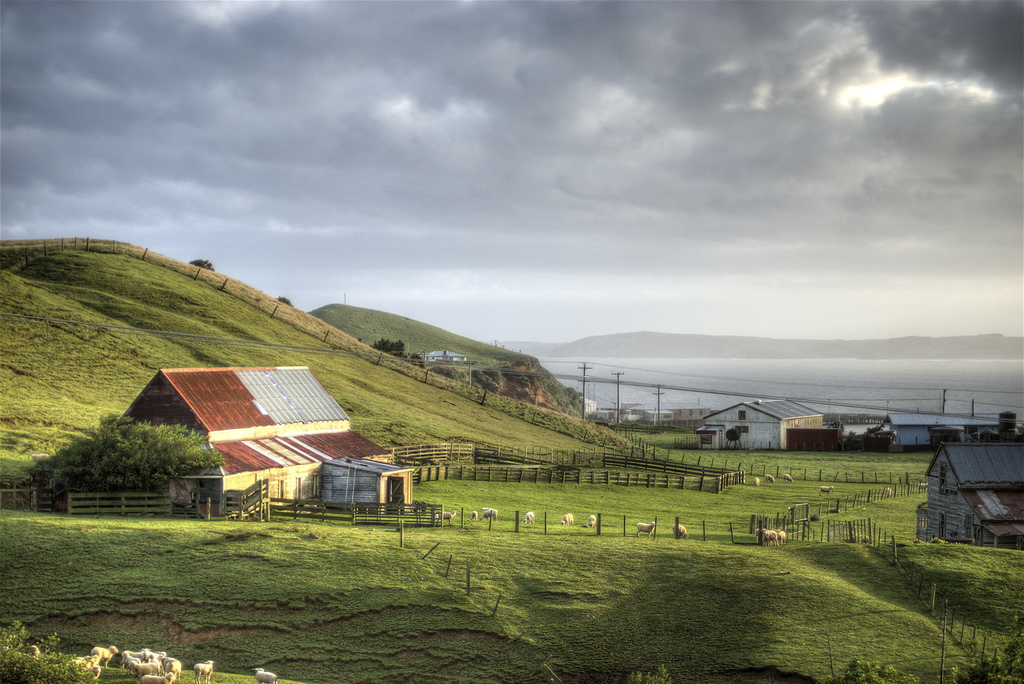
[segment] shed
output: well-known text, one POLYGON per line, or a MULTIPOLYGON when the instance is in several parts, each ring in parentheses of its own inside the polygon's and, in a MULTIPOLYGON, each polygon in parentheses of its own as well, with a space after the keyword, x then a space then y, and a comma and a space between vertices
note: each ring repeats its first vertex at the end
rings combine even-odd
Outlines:
POLYGON ((412 503, 412 469, 392 464, 363 459, 340 458, 323 462, 321 473, 321 485, 322 497, 325 501, 335 503, 386 503, 399 504, 412 503))
POLYGON ((787 449, 787 431, 794 428, 823 428, 823 414, 791 400, 757 400, 742 403, 711 413, 704 418, 704 427, 698 430, 698 434, 725 437, 727 443, 716 445, 703 445, 709 448, 735 447, 758 449, 787 449), (718 433, 709 431, 715 426, 721 429, 718 433))
POLYGON ((917 538, 922 541, 937 539, 970 543, 981 546, 1024 550, 1024 443, 945 443, 938 448, 927 469, 928 495, 926 523, 917 529, 917 538))
MULTIPOLYGON (((211 514, 218 514, 225 492, 243 490, 259 481, 267 481, 270 495, 279 498, 320 498, 323 463, 337 459, 391 461, 390 452, 351 430, 351 420, 307 367, 257 367, 253 368, 161 369, 126 410, 125 416, 158 425, 165 424, 184 425, 206 436, 209 447, 219 452, 225 464, 216 470, 195 473, 170 481, 171 500, 181 503, 211 503, 211 514)), ((397 490, 382 486, 380 503, 397 490)), ((411 492, 403 485, 401 493, 404 502, 411 500, 411 492)))
POLYGON ((935 413, 894 412, 887 415, 884 422, 888 424, 893 437, 892 451, 911 450, 915 447, 929 448, 944 442, 955 442, 972 441, 981 433, 987 430, 998 431, 999 425, 999 414, 979 414, 975 415, 935 413))

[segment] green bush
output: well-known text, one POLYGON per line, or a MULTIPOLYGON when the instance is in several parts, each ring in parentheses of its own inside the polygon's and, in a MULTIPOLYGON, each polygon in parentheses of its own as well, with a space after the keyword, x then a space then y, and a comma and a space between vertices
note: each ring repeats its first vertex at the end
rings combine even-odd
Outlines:
POLYGON ((626 684, 672 684, 671 678, 665 665, 660 665, 656 672, 652 673, 647 673, 637 672, 630 674, 626 681, 626 684))
POLYGON ((164 486, 168 479, 185 475, 197 468, 214 468, 223 464, 223 460, 217 452, 206 447, 205 437, 182 426, 174 425, 155 426, 112 415, 102 419, 98 428, 88 431, 86 437, 76 441, 58 451, 40 467, 54 482, 63 482, 75 490, 99 492, 116 491, 156 491, 164 486))
POLYGON ((890 666, 883 666, 854 659, 848 666, 846 671, 839 677, 833 680, 833 684, 916 684, 920 682, 918 678, 900 671, 890 666))
POLYGON ((957 684, 1021 684, 1024 680, 1024 616, 1018 615, 1005 643, 1003 652, 992 658, 982 656, 974 663, 963 670, 953 669, 953 681, 957 684))
POLYGON ((0 631, 0 682, 7 684, 72 684, 89 682, 93 680, 92 672, 87 672, 73 661, 73 656, 57 652, 55 648, 58 642, 57 637, 50 637, 40 641, 37 647, 39 653, 33 653, 28 631, 20 623, 16 622, 0 631))

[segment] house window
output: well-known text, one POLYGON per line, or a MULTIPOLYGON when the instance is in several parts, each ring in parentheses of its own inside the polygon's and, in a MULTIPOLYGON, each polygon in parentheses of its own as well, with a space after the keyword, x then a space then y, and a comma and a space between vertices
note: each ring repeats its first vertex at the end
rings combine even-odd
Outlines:
POLYGON ((744 425, 737 425, 736 428, 737 432, 742 433, 748 433, 749 429, 749 427, 744 425))
POLYGON ((738 419, 741 420, 746 420, 746 411, 744 410, 739 410, 738 413, 738 419))
POLYGON ((708 445, 712 444, 712 434, 701 434, 700 437, 701 444, 705 444, 708 445))
POLYGON ((940 538, 945 538, 946 534, 946 519, 944 511, 939 514, 938 535, 936 535, 940 538))
POLYGON ((946 470, 946 465, 943 463, 939 463, 939 492, 943 494, 947 493, 946 478, 947 475, 946 470))

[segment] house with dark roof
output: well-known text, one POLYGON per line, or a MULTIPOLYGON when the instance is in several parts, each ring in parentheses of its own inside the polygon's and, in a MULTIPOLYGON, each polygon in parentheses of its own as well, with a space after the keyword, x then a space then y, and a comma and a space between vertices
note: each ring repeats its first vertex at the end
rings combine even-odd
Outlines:
POLYGON ((696 431, 701 448, 712 449, 738 448, 751 449, 788 449, 788 431, 792 429, 821 429, 823 425, 823 414, 793 401, 787 400, 757 400, 745 402, 711 413, 704 417, 703 426, 696 431))
POLYGON ((270 497, 297 499, 322 498, 324 465, 359 474, 345 491, 329 488, 331 502, 412 503, 411 470, 394 465, 390 452, 353 431, 349 417, 307 367, 257 367, 253 368, 160 369, 125 412, 126 417, 156 425, 169 424, 183 425, 206 436, 208 445, 222 456, 224 464, 216 470, 193 473, 170 483, 171 501, 186 504, 210 505, 211 514, 217 515, 227 492, 242 491, 259 482, 267 482, 270 497))
POLYGON ((928 500, 925 515, 919 515, 917 538, 922 541, 937 539, 973 544, 981 546, 1024 550, 1024 443, 944 443, 938 448, 927 469, 928 500))

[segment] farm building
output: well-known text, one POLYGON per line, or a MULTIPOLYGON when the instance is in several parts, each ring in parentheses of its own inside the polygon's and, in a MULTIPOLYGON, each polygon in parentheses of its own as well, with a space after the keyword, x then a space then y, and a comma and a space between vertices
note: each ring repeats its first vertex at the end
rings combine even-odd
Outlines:
POLYGON ((714 449, 737 448, 764 449, 788 449, 787 433, 791 429, 822 429, 824 415, 800 404, 789 400, 757 400, 742 403, 711 413, 704 418, 704 426, 697 431, 701 448, 714 449))
POLYGON ((469 358, 465 355, 460 353, 444 350, 439 351, 433 351, 425 353, 424 356, 427 361, 433 363, 465 363, 469 358))
POLYGON ((928 448, 944 442, 961 442, 976 441, 990 432, 994 437, 1000 429, 1000 416, 996 414, 963 415, 959 414, 901 412, 888 414, 884 422, 889 428, 886 433, 892 436, 890 451, 912 450, 916 447, 928 448))
MULTIPOLYGON (((211 514, 218 514, 226 492, 243 490, 259 481, 267 481, 270 496, 280 498, 321 498, 324 464, 346 459, 351 462, 391 461, 391 453, 351 430, 350 418, 306 367, 255 368, 165 369, 158 372, 124 414, 130 418, 155 424, 181 424, 206 436, 210 447, 220 453, 225 464, 215 471, 199 472, 171 481, 170 491, 173 502, 210 504, 211 514)), ((362 479, 358 484, 372 493, 378 503, 402 503, 411 501, 411 471, 384 463, 360 468, 375 475, 373 484, 362 479)), ((360 501, 368 495, 359 490, 360 501)))
POLYGON ((1024 550, 1024 443, 945 443, 938 448, 927 469, 928 485, 927 515, 919 520, 917 538, 922 541, 934 539, 971 543, 981 546, 1024 550))

